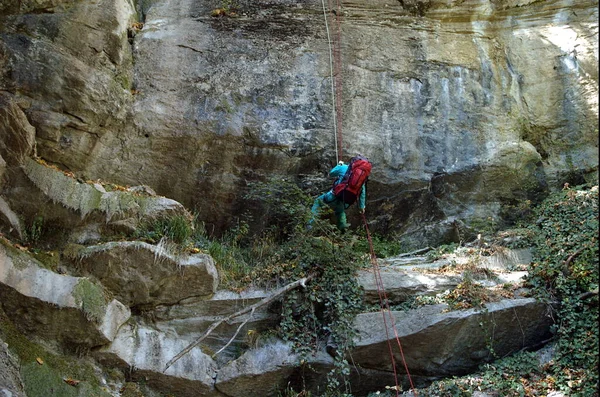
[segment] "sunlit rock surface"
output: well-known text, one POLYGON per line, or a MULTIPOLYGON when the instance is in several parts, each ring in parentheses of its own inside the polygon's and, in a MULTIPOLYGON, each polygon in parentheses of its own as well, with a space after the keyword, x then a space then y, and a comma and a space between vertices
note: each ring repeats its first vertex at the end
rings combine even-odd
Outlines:
MULTIPOLYGON (((329 182, 321 178, 335 161, 330 48, 321 2, 239 2, 235 17, 213 17, 214 4, 189 0, 143 2, 136 9, 126 0, 104 0, 95 3, 63 2, 21 2, 19 7, 6 6, 0 22, 2 38, 1 84, 27 105, 24 111, 35 130, 39 155, 87 179, 106 179, 128 185, 148 185, 158 193, 181 202, 218 230, 227 227, 242 205, 245 183, 276 173, 297 178, 312 195, 328 188, 329 182)), ((342 20, 342 108, 340 114, 343 158, 360 151, 375 162, 369 188, 369 217, 374 230, 399 233, 407 243, 417 246, 455 239, 451 225, 455 220, 470 223, 497 216, 511 220, 511 207, 527 200, 537 201, 550 189, 596 177, 598 161, 598 42, 598 12, 596 1, 571 2, 566 0, 497 2, 481 0, 448 3, 440 1, 386 2, 344 1, 342 20)), ((335 21, 328 20, 330 38, 337 28, 335 21)))

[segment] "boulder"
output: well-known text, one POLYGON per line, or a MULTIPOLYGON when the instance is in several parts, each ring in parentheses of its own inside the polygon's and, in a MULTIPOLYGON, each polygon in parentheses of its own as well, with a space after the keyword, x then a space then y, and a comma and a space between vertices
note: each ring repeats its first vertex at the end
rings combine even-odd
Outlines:
POLYGON ((535 347, 550 337, 552 320, 548 313, 548 306, 531 298, 499 301, 487 304, 483 310, 474 309, 454 311, 447 311, 448 307, 444 304, 427 306, 405 312, 392 312, 386 316, 389 334, 392 339, 388 339, 382 313, 364 313, 357 316, 355 326, 359 333, 355 348, 351 352, 352 359, 356 364, 366 368, 391 371, 392 367, 391 360, 381 359, 389 356, 388 341, 393 345, 395 363, 403 363, 392 330, 392 320, 397 331, 410 373, 419 376, 448 376, 461 375, 477 369, 481 364, 527 348, 535 347))
MULTIPOLYGON (((156 328, 166 331, 173 331, 187 339, 200 337, 213 323, 227 316, 243 309, 259 301, 267 296, 267 292, 260 290, 250 290, 238 292, 219 290, 209 300, 204 297, 195 297, 182 300, 175 305, 159 305, 151 312, 156 328)), ((279 321, 279 314, 274 312, 270 306, 266 305, 258 308, 251 314, 247 313, 222 323, 202 342, 202 346, 208 348, 213 352, 217 352, 231 340, 230 345, 216 356, 215 360, 220 364, 230 361, 238 356, 240 350, 247 349, 256 338, 257 342, 264 331, 275 329, 279 321)))
MULTIPOLYGON (((462 278, 458 276, 433 275, 420 272, 387 268, 379 269, 379 275, 383 283, 383 287, 389 304, 397 304, 408 300, 412 297, 420 295, 435 295, 449 289, 453 288, 461 282, 462 278)), ((368 304, 376 304, 380 303, 380 291, 373 269, 366 271, 360 271, 357 276, 359 284, 363 287, 365 294, 365 302, 368 304)))
POLYGON ((183 299, 199 296, 209 297, 215 292, 219 281, 218 274, 212 258, 205 254, 179 254, 171 252, 165 244, 153 245, 138 241, 126 241, 122 242, 113 242, 76 249, 71 253, 71 264, 80 274, 92 276, 97 279, 123 303, 130 306, 174 304, 183 299))
MULTIPOLYGON (((300 364, 298 355, 292 353, 291 345, 282 341, 276 341, 264 346, 246 351, 242 356, 219 370, 215 385, 218 390, 231 397, 245 397, 251 389, 253 395, 269 397, 278 395, 288 384, 288 379, 300 364)), ((324 361, 331 365, 333 360, 326 355, 320 354, 318 361, 324 361)))
POLYGON ((210 396, 220 396, 214 389, 214 380, 217 368, 213 360, 199 348, 195 347, 172 365, 165 371, 166 363, 187 347, 189 341, 180 338, 175 334, 165 334, 142 324, 129 324, 122 327, 112 343, 92 353, 104 365, 118 367, 131 373, 133 379, 146 383, 151 387, 164 393, 168 393, 183 397, 210 396))
POLYGON ((183 216, 187 218, 191 217, 187 211, 180 203, 164 197, 142 194, 135 191, 126 191, 118 190, 108 192, 97 184, 83 183, 57 169, 52 168, 30 159, 25 162, 24 168, 25 172, 34 185, 44 193, 47 198, 77 212, 82 218, 95 211, 102 213, 107 222, 115 218, 121 219, 135 217, 142 219, 153 219, 170 216, 183 216))
MULTIPOLYGON (((449 254, 445 254, 441 259, 430 260, 425 256, 408 256, 402 255, 379 260, 378 269, 380 279, 383 283, 383 290, 390 305, 398 304, 406 301, 413 297, 422 295, 433 296, 452 289, 464 280, 464 270, 460 269, 460 265, 479 270, 486 269, 494 273, 490 277, 486 274, 482 276, 475 274, 470 275, 476 283, 488 288, 507 283, 515 284, 523 280, 528 272, 522 271, 510 271, 528 265, 532 260, 532 252, 530 248, 515 249, 501 248, 489 256, 481 256, 477 250, 461 248, 449 254)), ((360 270, 357 275, 358 282, 364 288, 366 304, 380 304, 380 291, 374 269, 360 270)))
POLYGON ((28 254, 3 243, 0 247, 0 296, 4 310, 20 331, 41 338, 47 343, 59 342, 62 346, 81 345, 91 347, 105 344, 113 340, 119 328, 130 316, 130 310, 117 300, 108 298, 102 287, 85 278, 57 274, 45 268, 28 254))

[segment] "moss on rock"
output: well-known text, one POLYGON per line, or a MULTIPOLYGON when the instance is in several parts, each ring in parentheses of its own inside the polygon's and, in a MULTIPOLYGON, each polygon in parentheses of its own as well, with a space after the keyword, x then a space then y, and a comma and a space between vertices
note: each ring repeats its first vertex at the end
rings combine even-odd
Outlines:
POLYGON ((78 304, 84 312, 88 319, 97 323, 101 322, 106 310, 107 302, 107 298, 102 287, 90 281, 90 280, 83 277, 73 289, 73 296, 78 304))

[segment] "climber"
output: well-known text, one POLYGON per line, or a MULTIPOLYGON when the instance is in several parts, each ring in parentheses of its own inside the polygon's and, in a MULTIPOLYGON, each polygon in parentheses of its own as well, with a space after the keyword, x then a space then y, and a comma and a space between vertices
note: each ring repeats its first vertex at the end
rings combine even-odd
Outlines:
MULTIPOLYGON (((333 210, 336 217, 338 229, 343 232, 351 225, 346 220, 346 215, 345 211, 355 200, 344 200, 344 193, 338 192, 341 182, 348 183, 345 177, 354 160, 359 157, 355 157, 351 161, 350 165, 344 164, 342 160, 335 167, 330 170, 329 175, 332 178, 336 178, 332 188, 327 192, 321 195, 315 200, 311 210, 313 218, 309 223, 309 227, 312 224, 314 217, 318 215, 319 210, 324 203, 330 206, 333 210)), ((366 188, 364 182, 367 177, 363 177, 360 182, 361 186, 356 187, 357 193, 360 188, 360 193, 357 198, 360 213, 364 213, 366 202, 366 188)), ((370 162, 366 175, 368 176, 370 169, 370 162)), ((364 159, 361 155, 360 159, 364 159)))

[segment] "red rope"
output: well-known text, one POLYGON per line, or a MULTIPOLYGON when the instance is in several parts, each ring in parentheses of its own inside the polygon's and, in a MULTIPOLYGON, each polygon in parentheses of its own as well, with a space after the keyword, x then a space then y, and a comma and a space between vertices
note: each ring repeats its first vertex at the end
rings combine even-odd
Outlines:
POLYGON ((388 299, 385 290, 377 262, 377 259, 375 254, 371 237, 365 215, 363 212, 362 217, 365 227, 370 248, 370 256, 381 305, 381 309, 383 317, 387 340, 392 362, 396 385, 396 396, 399 397, 399 391, 400 389, 398 381, 396 367, 391 345, 386 317, 386 312, 387 312, 403 362, 405 370, 415 397, 417 397, 417 393, 412 380, 406 361, 398 333, 394 323, 394 319, 391 312, 388 299))

